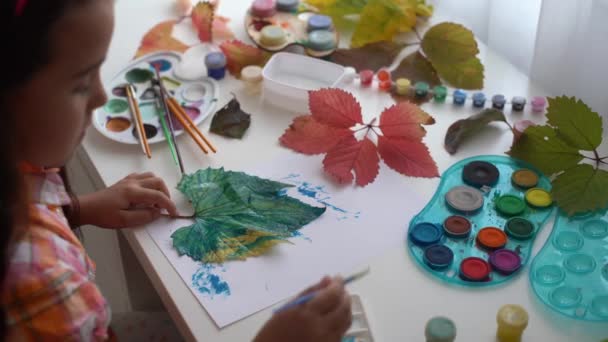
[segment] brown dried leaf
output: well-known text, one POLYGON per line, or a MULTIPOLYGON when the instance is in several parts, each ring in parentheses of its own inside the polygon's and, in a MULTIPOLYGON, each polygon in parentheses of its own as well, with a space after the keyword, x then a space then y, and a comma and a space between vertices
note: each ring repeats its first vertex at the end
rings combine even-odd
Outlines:
POLYGON ((391 65, 397 56, 404 47, 404 45, 392 42, 376 42, 358 48, 338 49, 331 55, 330 60, 335 63, 345 66, 349 66, 353 67, 358 71, 369 69, 375 71, 391 65))

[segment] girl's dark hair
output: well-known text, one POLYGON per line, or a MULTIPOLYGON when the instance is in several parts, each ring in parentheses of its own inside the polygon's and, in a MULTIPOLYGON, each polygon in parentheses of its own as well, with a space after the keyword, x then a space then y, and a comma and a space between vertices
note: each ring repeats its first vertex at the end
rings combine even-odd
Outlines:
MULTIPOLYGON (((7 111, 6 102, 14 90, 23 85, 50 61, 52 51, 50 35, 54 23, 58 21, 69 7, 84 0, 28 0, 23 10, 19 15, 15 10, 19 0, 2 0, 0 4, 0 35, 3 39, 4 48, 0 55, 0 65, 2 69, 0 75, 0 249, 2 253, 0 263, 0 286, 3 294, 6 274, 11 256, 10 244, 16 229, 17 222, 22 223, 26 220, 26 199, 20 175, 17 169, 17 149, 14 130, 14 114, 7 111)), ((0 309, 0 340, 4 340, 7 332, 6 317, 3 305, 0 309)))

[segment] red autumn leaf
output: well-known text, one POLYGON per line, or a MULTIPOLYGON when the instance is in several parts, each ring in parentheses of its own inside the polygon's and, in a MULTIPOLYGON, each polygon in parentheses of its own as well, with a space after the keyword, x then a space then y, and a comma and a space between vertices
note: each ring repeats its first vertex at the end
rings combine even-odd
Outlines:
POLYGON ((172 37, 172 30, 177 21, 173 20, 169 20, 160 23, 156 25, 145 34, 136 53, 135 58, 137 58, 150 53, 158 51, 173 51, 183 53, 190 47, 177 40, 172 37))
POLYGON ((396 137, 414 140, 419 140, 426 135, 426 130, 420 125, 428 125, 436 123, 433 118, 416 105, 408 102, 401 102, 390 107, 384 110, 380 117, 380 128, 385 137, 396 137))
POLYGON ((335 128, 318 122, 310 115, 296 117, 290 126, 280 138, 281 144, 298 152, 306 154, 316 154, 328 152, 344 138, 354 133, 350 130, 345 128, 335 128))
POLYGON ((229 27, 228 24, 230 20, 229 18, 223 16, 215 15, 212 26, 212 34, 213 38, 216 42, 230 39, 234 39, 234 35, 232 31, 229 27))
POLYGON ((402 174, 409 176, 430 178, 439 176, 437 166, 431 156, 427 147, 421 141, 417 141, 400 138, 378 136, 378 150, 383 160, 389 167, 402 174))
POLYGON ((270 56, 269 54, 254 46, 246 44, 238 40, 231 40, 229 41, 224 41, 220 46, 220 48, 225 55, 227 60, 227 68, 235 77, 239 77, 242 68, 251 65, 257 65, 262 66, 266 63, 270 56))
POLYGON ((357 124, 363 124, 360 105, 353 95, 341 89, 334 88, 332 89, 325 89, 309 91, 309 108, 312 115, 317 121, 334 127, 349 128, 357 124))
POLYGON ((379 159, 376 147, 367 137, 360 141, 357 141, 354 136, 347 136, 340 141, 337 145, 328 152, 323 161, 324 169, 327 173, 335 177, 341 183, 351 183, 354 177, 352 171, 354 170, 356 177, 356 184, 360 186, 364 186, 374 181, 379 171, 379 159))
POLYGON ((197 31, 199 39, 203 42, 212 42, 212 26, 214 19, 214 6, 210 3, 201 1, 192 9, 191 17, 193 25, 197 31))

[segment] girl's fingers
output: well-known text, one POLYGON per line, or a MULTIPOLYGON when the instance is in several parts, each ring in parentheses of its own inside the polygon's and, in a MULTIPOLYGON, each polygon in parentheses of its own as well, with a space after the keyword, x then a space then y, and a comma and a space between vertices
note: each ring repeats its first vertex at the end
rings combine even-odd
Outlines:
POLYGON ((131 188, 126 195, 130 203, 136 205, 144 204, 150 206, 150 207, 155 206, 159 208, 164 209, 171 215, 178 215, 177 210, 175 204, 171 201, 169 197, 165 195, 162 191, 145 188, 143 187, 136 186, 131 188))
POLYGON ((317 291, 322 289, 328 286, 331 282, 331 278, 328 276, 324 276, 320 281, 320 282, 312 286, 311 286, 300 293, 297 297, 302 297, 300 296, 306 295, 314 291, 317 291))
POLYGON ((344 292, 341 301, 334 311, 328 313, 325 317, 326 321, 329 325, 329 329, 334 332, 338 334, 343 335, 347 331, 350 326, 352 322, 352 318, 351 299, 350 295, 346 292, 344 292))
POLYGON ((320 290, 318 293, 308 304, 312 310, 323 315, 324 315, 335 310, 340 303, 343 296, 345 292, 342 278, 336 276, 331 282, 328 286, 320 290))
POLYGON ((121 218, 121 227, 133 227, 143 225, 153 221, 160 217, 161 213, 159 209, 153 208, 146 208, 142 209, 121 210, 120 214, 121 218))
POLYGON ((170 198, 170 193, 166 185, 163 180, 157 177, 150 177, 148 178, 140 179, 138 182, 142 187, 150 189, 157 190, 163 192, 166 196, 170 198))

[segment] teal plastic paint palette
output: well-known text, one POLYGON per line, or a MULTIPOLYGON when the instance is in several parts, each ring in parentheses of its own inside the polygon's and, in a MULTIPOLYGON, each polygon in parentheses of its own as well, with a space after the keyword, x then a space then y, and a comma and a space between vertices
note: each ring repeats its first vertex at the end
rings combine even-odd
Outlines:
POLYGON ((517 171, 524 170, 537 192, 550 190, 550 181, 537 170, 527 163, 504 156, 479 156, 463 160, 455 164, 443 173, 439 187, 432 199, 420 213, 414 217, 410 223, 407 236, 407 249, 421 268, 433 276, 448 283, 475 287, 496 285, 506 282, 520 272, 524 265, 528 262, 536 234, 542 228, 552 212, 552 206, 536 207, 530 204, 526 199, 529 183, 522 187, 521 171, 517 178, 513 176, 517 171))
POLYGON ((605 212, 569 217, 560 212, 556 219, 551 235, 541 250, 535 258, 530 269, 530 282, 534 292, 541 301, 555 311, 572 318, 589 321, 608 321, 608 214, 605 212))
MULTIPOLYGON (((124 85, 129 83, 133 84, 140 109, 146 135, 149 143, 157 143, 165 140, 159 117, 163 112, 162 105, 159 101, 153 87, 153 81, 155 77, 154 66, 158 67, 164 85, 197 126, 214 111, 219 93, 219 88, 214 80, 206 77, 193 81, 181 80, 174 72, 183 59, 180 54, 172 52, 158 52, 147 55, 135 60, 122 70, 110 81, 107 91, 109 99, 105 105, 94 112, 93 119, 93 125, 101 134, 114 141, 129 144, 139 144, 136 134, 134 120, 129 108, 126 90, 124 85)), ((176 119, 173 123, 176 135, 183 134, 183 128, 176 119)))

